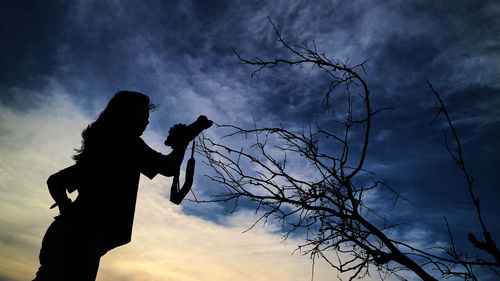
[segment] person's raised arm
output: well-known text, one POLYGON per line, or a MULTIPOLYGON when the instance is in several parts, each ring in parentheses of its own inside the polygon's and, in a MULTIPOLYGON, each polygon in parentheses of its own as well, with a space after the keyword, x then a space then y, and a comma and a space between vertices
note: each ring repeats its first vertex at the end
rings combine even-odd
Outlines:
POLYGON ((213 122, 203 115, 200 115, 197 120, 189 125, 181 124, 176 124, 170 129, 169 134, 164 144, 173 148, 173 150, 170 154, 166 156, 167 159, 162 166, 162 168, 159 173, 166 176, 173 176, 178 175, 180 167, 182 163, 187 145, 192 141, 204 130, 212 126, 213 122))
POLYGON ((183 144, 185 145, 175 146, 170 154, 163 156, 158 172, 162 175, 169 177, 179 175, 180 167, 183 161, 185 152, 188 144, 183 144))
POLYGON ((179 181, 179 177, 180 167, 183 161, 186 148, 189 143, 195 139, 198 134, 212 126, 213 122, 206 117, 207 116, 200 115, 197 120, 188 126, 184 124, 176 124, 170 129, 169 134, 164 144, 168 146, 172 147, 173 151, 168 155, 163 158, 160 170, 158 172, 165 176, 173 176, 174 178, 171 190, 170 201, 176 204, 180 204, 190 190, 192 185, 194 174, 194 168, 195 162, 193 157, 194 149, 194 142, 191 157, 188 162, 186 173, 186 180, 182 188, 180 188, 179 181))

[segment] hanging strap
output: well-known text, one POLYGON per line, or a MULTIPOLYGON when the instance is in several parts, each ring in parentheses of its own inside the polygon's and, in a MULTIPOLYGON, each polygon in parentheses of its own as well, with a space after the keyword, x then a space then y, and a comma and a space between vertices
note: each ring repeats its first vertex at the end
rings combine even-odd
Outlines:
MULTIPOLYGON (((190 190, 191 187, 193 183, 194 173, 195 164, 194 153, 195 145, 195 141, 193 140, 192 148, 191 153, 191 157, 188 161, 187 164, 185 177, 185 181, 182 187, 182 190, 190 190)), ((180 185, 179 177, 179 173, 175 176, 174 176, 171 188, 172 189, 176 188, 174 189, 178 192, 181 190, 180 185)))

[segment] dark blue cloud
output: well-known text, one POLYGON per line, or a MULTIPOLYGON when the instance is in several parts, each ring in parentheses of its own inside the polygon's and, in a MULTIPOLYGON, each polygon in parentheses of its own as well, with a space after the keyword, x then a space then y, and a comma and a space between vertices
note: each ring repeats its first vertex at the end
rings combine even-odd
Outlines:
MULTIPOLYGON (((464 222, 473 229, 475 220, 469 206, 458 204, 467 200, 463 179, 444 148, 440 121, 430 128, 437 104, 424 80, 429 78, 444 97, 464 143, 467 162, 476 179, 490 225, 499 234, 496 202, 500 196, 495 187, 495 176, 500 167, 499 81, 500 26, 495 1, 447 1, 431 2, 409 1, 370 3, 354 1, 203 1, 149 1, 83 1, 52 3, 3 1, 0 8, 2 41, 0 67, 0 100, 17 108, 36 106, 36 98, 14 99, 14 88, 35 89, 49 89, 54 81, 94 114, 116 90, 127 89, 143 91, 163 106, 150 125, 156 130, 166 132, 173 122, 185 122, 199 111, 211 113, 219 123, 228 122, 247 127, 252 125, 254 118, 262 126, 285 124, 290 127, 300 128, 309 122, 329 128, 333 115, 321 110, 321 102, 328 85, 328 77, 316 69, 284 66, 264 71, 256 78, 249 78, 254 68, 240 64, 232 52, 232 47, 246 58, 291 58, 291 54, 278 45, 267 16, 271 17, 292 45, 313 40, 329 57, 349 61, 354 65, 368 58, 366 79, 371 89, 374 108, 391 107, 396 109, 379 114, 374 120, 373 136, 367 165, 375 170, 377 176, 417 203, 402 205, 405 211, 394 214, 394 219, 412 221, 443 234, 441 217, 462 210, 466 217, 449 221, 455 229, 464 222)), ((186 204, 186 212, 216 220, 219 214, 201 212, 199 206, 186 204)), ((207 180, 199 179, 208 194, 217 192, 216 187, 207 180)), ((334 110, 342 109, 342 90, 332 104, 334 110)), ((389 204, 382 191, 380 201, 389 204)))
POLYGON ((67 16, 68 5, 65 1, 55 2, 51 5, 37 1, 27 1, 23 2, 13 1, 3 1, 1 5, 0 17, 1 21, 0 28, 0 32, 2 39, 2 48, 0 54, 0 85, 4 87, 15 86, 35 87, 39 85, 35 79, 31 79, 35 75, 52 75, 57 64, 56 57, 53 56, 58 47, 56 43, 60 37, 63 30, 62 24, 67 16))

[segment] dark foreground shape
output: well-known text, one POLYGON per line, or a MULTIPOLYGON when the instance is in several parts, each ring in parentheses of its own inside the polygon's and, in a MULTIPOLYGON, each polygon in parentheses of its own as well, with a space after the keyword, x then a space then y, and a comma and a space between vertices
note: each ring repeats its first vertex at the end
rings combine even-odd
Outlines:
POLYGON ((40 261, 41 265, 36 275, 35 281, 49 280, 56 281, 62 281, 73 280, 78 281, 95 280, 101 256, 105 254, 105 245, 103 245, 98 233, 91 225, 82 221, 73 219, 69 219, 62 217, 57 217, 48 229, 42 242, 42 247, 40 253, 40 261))
MULTIPOLYGON (((116 94, 95 122, 89 125, 82 133, 82 146, 74 157, 77 163, 50 176, 47 182, 50 193, 60 210, 60 214, 49 227, 44 237, 40 254, 40 267, 33 281, 92 281, 96 279, 100 259, 105 253, 114 248, 130 242, 140 174, 144 175, 151 179, 157 175, 172 176, 178 181, 180 167, 188 144, 201 131, 211 126, 212 122, 202 115, 196 122, 189 126, 178 124, 171 129, 169 140, 176 140, 168 144, 172 147, 172 152, 165 156, 150 148, 140 137, 149 123, 149 111, 156 106, 149 104, 149 97, 137 92, 122 91, 116 94), (78 189, 78 198, 73 202, 68 198, 67 193, 78 189)), ((191 188, 191 184, 186 184, 181 188, 171 188, 171 201, 179 205, 191 188)))

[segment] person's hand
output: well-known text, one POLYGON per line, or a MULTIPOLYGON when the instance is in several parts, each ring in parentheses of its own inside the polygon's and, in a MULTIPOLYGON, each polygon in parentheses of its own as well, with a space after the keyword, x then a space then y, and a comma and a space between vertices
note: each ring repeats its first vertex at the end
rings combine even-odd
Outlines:
POLYGON ((176 150, 179 149, 186 149, 189 142, 186 137, 187 133, 187 125, 185 124, 175 124, 174 126, 170 128, 168 137, 166 142, 170 142, 172 149, 176 150))
POLYGON ((57 205, 59 209, 60 215, 67 216, 72 214, 73 212, 73 203, 69 198, 67 201, 61 202, 57 204, 57 205))

